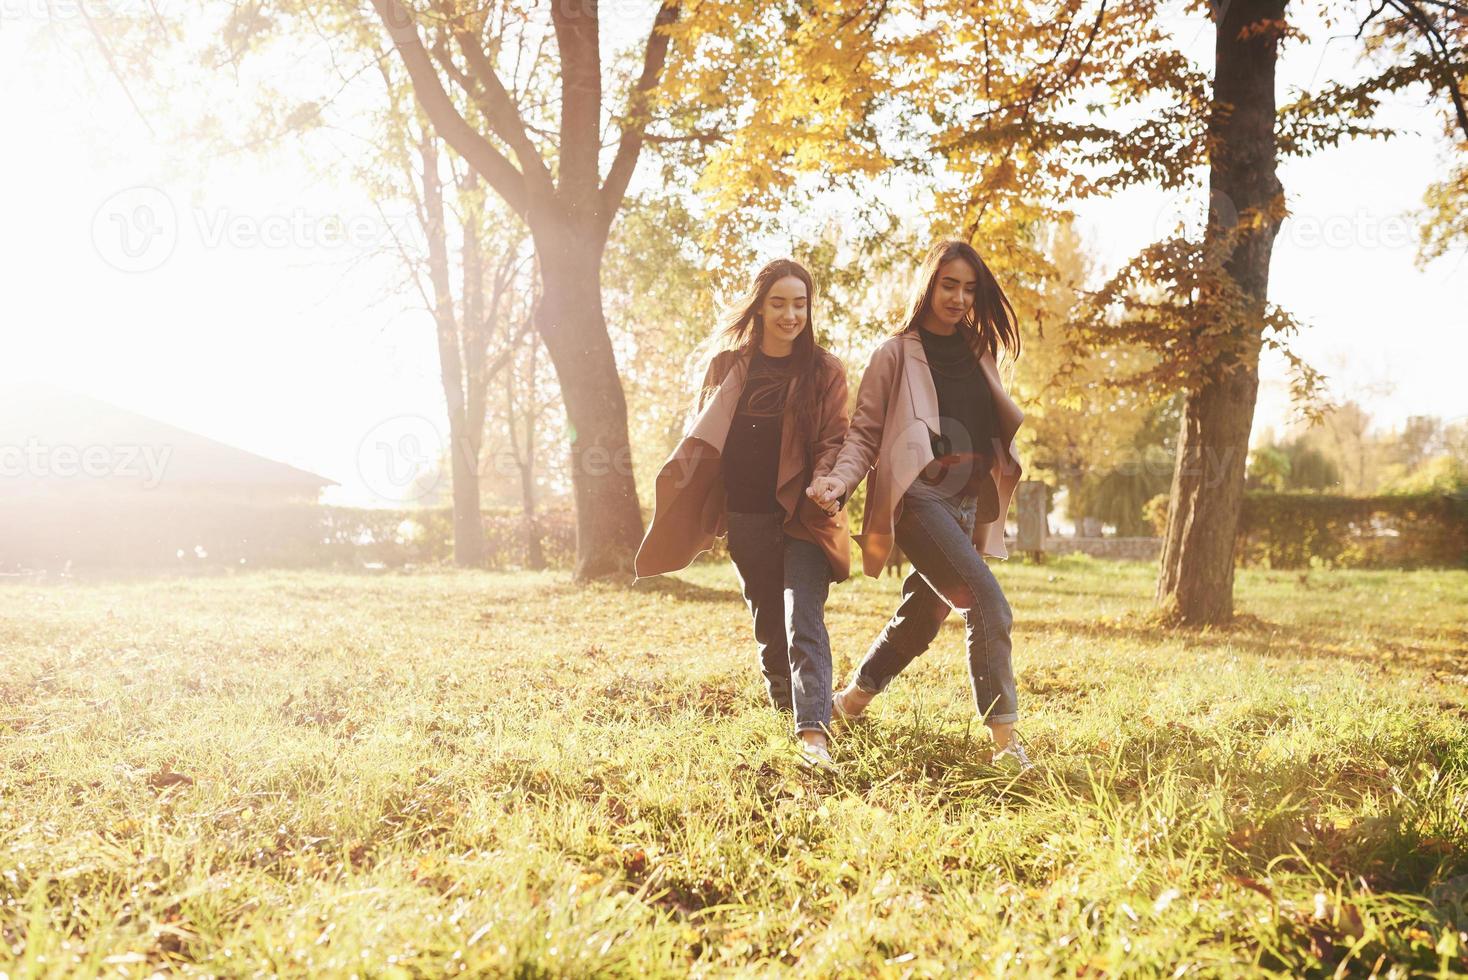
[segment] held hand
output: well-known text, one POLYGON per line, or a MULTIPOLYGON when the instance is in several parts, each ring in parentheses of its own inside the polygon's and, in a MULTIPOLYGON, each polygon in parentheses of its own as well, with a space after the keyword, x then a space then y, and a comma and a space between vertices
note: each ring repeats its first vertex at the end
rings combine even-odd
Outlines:
POLYGON ((815 478, 807 490, 807 494, 829 513, 835 513, 839 508, 838 499, 844 490, 839 481, 829 476, 815 478))

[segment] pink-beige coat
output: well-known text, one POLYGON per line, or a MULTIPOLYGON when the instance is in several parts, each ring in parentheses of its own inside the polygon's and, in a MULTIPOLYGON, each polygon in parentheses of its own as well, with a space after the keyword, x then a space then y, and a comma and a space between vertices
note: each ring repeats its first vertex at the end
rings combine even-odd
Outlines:
MULTIPOLYGON (((722 351, 711 360, 701 388, 719 387, 696 417, 656 478, 654 514, 634 561, 636 579, 684 568, 727 532, 726 499, 721 468, 721 455, 748 372, 750 352, 722 351)), ((850 537, 844 511, 828 516, 805 492, 816 472, 831 466, 846 437, 848 425, 847 388, 844 365, 833 355, 818 346, 816 350, 820 405, 814 441, 803 446, 797 437, 792 399, 788 398, 782 423, 776 497, 784 513, 785 533, 817 544, 829 559, 834 581, 843 581, 850 576, 850 537)))
MULTIPOLYGON (((865 477, 868 482, 861 534, 855 537, 862 549, 864 573, 872 577, 880 576, 894 545, 894 527, 899 517, 902 497, 918 475, 934 458, 929 435, 939 433, 939 408, 935 389, 920 338, 914 329, 889 338, 874 350, 859 386, 857 402, 844 445, 827 470, 817 470, 817 476, 828 475, 839 481, 848 496, 865 477)), ((1025 415, 1003 388, 994 356, 986 351, 980 360, 981 371, 992 392, 996 426, 992 471, 1000 507, 998 520, 975 523, 972 540, 982 556, 1008 558, 1004 537, 1005 519, 1022 471, 1014 450, 1014 437, 1025 415)))

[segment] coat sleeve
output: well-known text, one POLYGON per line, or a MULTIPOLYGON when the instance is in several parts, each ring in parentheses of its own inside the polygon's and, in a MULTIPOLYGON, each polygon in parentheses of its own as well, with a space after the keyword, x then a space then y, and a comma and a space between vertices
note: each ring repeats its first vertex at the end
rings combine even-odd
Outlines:
POLYGON ((847 409, 848 387, 844 366, 837 361, 823 393, 819 429, 812 449, 814 474, 821 474, 829 471, 842 447, 849 429, 849 417, 847 409))
POLYGON ((873 352, 859 385, 857 403, 841 448, 826 472, 816 469, 816 474, 833 476, 844 488, 840 497, 842 504, 868 472, 876 459, 881 442, 887 406, 893 385, 895 361, 887 344, 873 352))

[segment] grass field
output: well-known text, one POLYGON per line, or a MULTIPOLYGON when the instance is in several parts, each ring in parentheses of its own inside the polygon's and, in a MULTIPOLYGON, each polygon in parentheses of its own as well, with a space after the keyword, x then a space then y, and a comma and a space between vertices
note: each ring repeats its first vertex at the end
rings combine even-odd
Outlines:
MULTIPOLYGON (((0 975, 181 972, 369 976, 797 973, 926 976, 956 970, 999 975, 1468 974, 1468 572, 1242 572, 1237 593, 1244 619, 1229 631, 1166 632, 1147 623, 1152 567, 1071 560, 995 566, 1016 611, 1015 653, 1023 731, 1042 768, 1014 782, 987 766, 987 733, 973 723, 957 621, 834 748, 844 771, 832 777, 800 771, 784 727, 763 704, 748 621, 727 566, 708 565, 633 588, 576 588, 556 574, 261 572, 214 578, 0 584, 0 975)), ((842 680, 895 604, 896 579, 839 585, 827 610, 842 680)))

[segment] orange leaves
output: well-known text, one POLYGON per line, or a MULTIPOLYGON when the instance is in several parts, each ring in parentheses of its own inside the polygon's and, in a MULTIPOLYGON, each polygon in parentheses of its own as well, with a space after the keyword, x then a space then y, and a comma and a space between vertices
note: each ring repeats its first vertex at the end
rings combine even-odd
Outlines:
POLYGON ((1238 40, 1243 41, 1258 38, 1278 40, 1288 36, 1303 37, 1301 33, 1291 28, 1286 19, 1282 18, 1261 18, 1240 28, 1237 35, 1238 40))
MULTIPOLYGON (((998 240, 1016 250, 1035 249, 1026 236, 1034 221, 1050 217, 1050 202, 1089 192, 1115 167, 1093 166, 1132 153, 1141 163, 1122 165, 1128 171, 1186 170, 1197 154, 1166 152, 1120 136, 1104 117, 1076 116, 1078 101, 1113 83, 1192 94, 1201 84, 1185 58, 1145 57, 1159 41, 1149 0, 1107 7, 1085 0, 1039 5, 1017 0, 985 5, 981 11, 965 0, 896 0, 875 4, 844 0, 817 0, 801 4, 702 3, 691 7, 676 27, 681 63, 663 99, 720 120, 726 138, 706 156, 698 190, 706 198, 714 242, 799 206, 807 197, 833 186, 869 186, 873 199, 880 195, 880 181, 897 172, 939 176, 922 188, 921 206, 934 217, 933 230, 998 240)), ((1180 124, 1169 121, 1157 137, 1175 137, 1180 124)))

